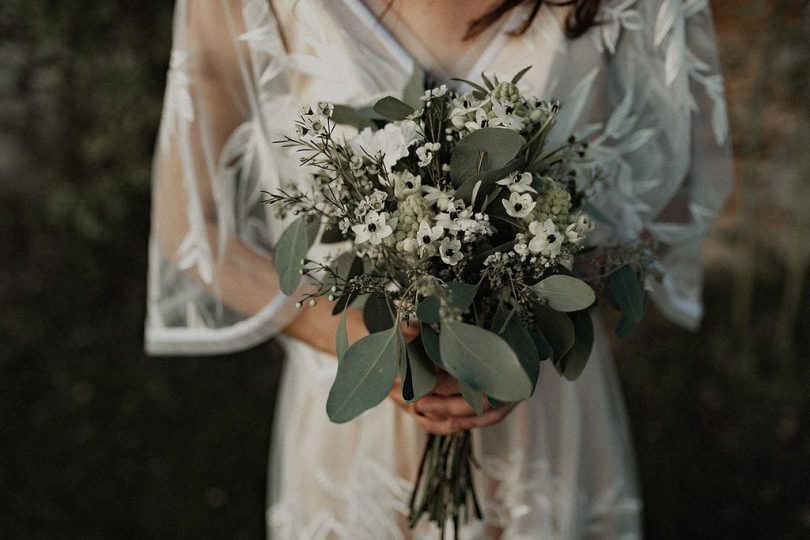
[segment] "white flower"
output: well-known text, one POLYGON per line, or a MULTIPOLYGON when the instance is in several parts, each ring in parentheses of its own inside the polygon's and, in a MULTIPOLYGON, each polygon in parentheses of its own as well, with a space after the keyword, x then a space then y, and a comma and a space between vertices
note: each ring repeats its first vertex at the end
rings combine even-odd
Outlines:
POLYGON ((570 222, 576 225, 578 231, 582 233, 586 233, 591 231, 596 227, 592 220, 587 214, 583 213, 577 213, 570 216, 570 222))
POLYGON ((528 172, 521 173, 513 172, 508 175, 507 177, 497 181, 496 184, 508 187, 511 192, 523 193, 527 192, 536 193, 536 190, 531 186, 533 179, 532 174, 528 172))
POLYGON ((560 253, 563 242, 563 236, 558 232, 553 220, 549 219, 544 222, 534 221, 529 225, 529 230, 534 236, 529 243, 529 250, 535 254, 540 254, 550 258, 556 258, 560 253))
POLYGON ((417 148, 416 153, 419 160, 419 166, 425 167, 429 165, 433 161, 434 152, 438 151, 441 147, 441 143, 426 143, 426 144, 417 148))
POLYGON ((440 210, 445 211, 449 208, 453 200, 453 193, 449 191, 445 191, 433 186, 423 186, 423 190, 425 194, 425 199, 428 203, 433 204, 440 210))
POLYGON ((577 244, 581 242, 585 237, 583 233, 578 230, 576 223, 571 223, 566 227, 565 232, 565 237, 573 244, 577 244))
POLYGON ((382 129, 373 132, 369 127, 364 129, 347 142, 355 155, 364 155, 377 156, 381 155, 385 166, 390 170, 400 159, 408 155, 410 146, 422 139, 418 124, 410 120, 404 120, 400 122, 391 122, 382 129))
POLYGON ((355 242, 359 244, 367 242, 373 245, 379 245, 383 239, 389 236, 393 233, 392 227, 386 223, 387 213, 379 213, 372 210, 366 214, 364 223, 352 226, 352 230, 355 234, 355 242))
POLYGON ((416 239, 419 247, 420 256, 424 256, 427 247, 431 245, 435 241, 441 239, 444 233, 444 228, 439 225, 431 227, 429 222, 426 220, 421 220, 416 239))
POLYGON ((394 188, 395 196, 399 198, 404 198, 411 194, 418 193, 421 189, 421 175, 414 176, 410 171, 405 171, 398 174, 393 173, 388 176, 393 176, 394 180, 394 188))
POLYGON ((511 102, 502 103, 497 100, 492 100, 492 110, 493 116, 489 120, 489 126, 498 126, 517 131, 524 129, 524 118, 517 114, 515 106, 511 102))
POLYGON ((442 261, 450 266, 454 266, 463 258, 463 254, 461 252, 461 242, 457 239, 444 238, 441 242, 439 247, 439 251, 442 261))
POLYGON ((524 218, 533 210, 536 205, 531 194, 527 193, 512 192, 508 200, 504 199, 502 202, 509 216, 517 218, 524 218))
POLYGON ((471 208, 466 208, 462 200, 454 200, 448 206, 446 212, 437 214, 436 219, 437 224, 445 229, 452 231, 465 231, 477 226, 476 221, 472 218, 473 212, 471 208))

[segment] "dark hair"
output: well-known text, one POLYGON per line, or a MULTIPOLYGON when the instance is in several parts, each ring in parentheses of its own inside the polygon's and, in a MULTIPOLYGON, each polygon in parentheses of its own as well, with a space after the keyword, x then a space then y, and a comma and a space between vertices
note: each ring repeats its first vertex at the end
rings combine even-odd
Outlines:
MULTIPOLYGON (((507 13, 517 6, 525 4, 532 4, 531 12, 521 25, 512 33, 519 36, 528 29, 542 6, 545 0, 502 0, 499 4, 487 13, 471 22, 464 39, 473 38, 485 30, 507 13)), ((572 39, 582 36, 589 28, 597 24, 596 18, 602 0, 560 0, 554 1, 546 0, 550 5, 567 6, 573 6, 566 20, 566 36, 572 39)))

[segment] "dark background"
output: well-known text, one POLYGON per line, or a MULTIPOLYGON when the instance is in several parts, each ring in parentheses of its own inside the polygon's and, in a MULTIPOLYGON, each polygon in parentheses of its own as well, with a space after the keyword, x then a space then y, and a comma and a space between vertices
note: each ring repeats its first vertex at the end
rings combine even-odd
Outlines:
MULTIPOLYGON (((171 2, 3 1, 0 5, 0 538, 260 538, 263 534, 267 450, 281 352, 270 342, 244 354, 207 358, 146 358, 142 351, 149 202, 149 172, 170 46, 171 2)), ((737 1, 714 1, 737 154, 738 184, 734 198, 707 243, 707 317, 701 333, 682 332, 653 314, 642 329, 619 347, 618 362, 633 426, 645 505, 645 526, 649 538, 810 538, 810 288, 807 280, 810 252, 810 11, 807 0, 737 1)))

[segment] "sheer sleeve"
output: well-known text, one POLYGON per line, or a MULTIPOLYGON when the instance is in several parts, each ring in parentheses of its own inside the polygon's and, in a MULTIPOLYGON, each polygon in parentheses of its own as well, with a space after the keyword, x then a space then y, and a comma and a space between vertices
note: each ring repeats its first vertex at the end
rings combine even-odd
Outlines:
POLYGON ((261 201, 261 191, 277 187, 284 156, 274 150, 272 142, 277 136, 262 110, 279 109, 287 94, 284 46, 267 0, 214 0, 207 2, 180 0, 176 3, 171 57, 159 134, 153 167, 153 202, 148 285, 148 302, 145 340, 149 354, 218 354, 248 348, 280 331, 294 316, 293 300, 280 293, 277 277, 270 258, 274 242, 283 229, 261 201))
POLYGON ((595 206, 611 219, 612 226, 599 226, 594 241, 604 244, 652 237, 657 242, 664 280, 653 284, 653 300, 667 317, 685 327, 695 329, 702 318, 702 288, 701 249, 706 232, 728 197, 733 178, 723 80, 718 68, 714 30, 708 0, 607 0, 600 14, 600 25, 589 31, 590 38, 570 41, 566 52, 558 58, 568 69, 557 68, 556 94, 565 101, 561 117, 554 134, 560 141, 573 131, 590 140, 589 154, 591 159, 584 176, 596 179, 590 189, 595 206))

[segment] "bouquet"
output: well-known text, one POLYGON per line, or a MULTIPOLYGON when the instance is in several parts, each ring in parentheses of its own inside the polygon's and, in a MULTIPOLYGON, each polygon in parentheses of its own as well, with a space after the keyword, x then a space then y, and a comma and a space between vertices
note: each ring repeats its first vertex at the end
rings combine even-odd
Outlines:
MULTIPOLYGON (((300 301, 314 303, 324 296, 335 302, 334 314, 342 314, 336 338, 339 363, 326 408, 332 422, 347 422, 384 400, 398 376, 403 397, 413 402, 432 391, 439 369, 457 378, 462 396, 479 415, 487 399, 492 406, 529 399, 535 389, 541 361, 550 360, 564 378, 575 379, 585 366, 594 340, 589 311, 599 292, 622 311, 621 333, 640 320, 646 297, 642 283, 640 257, 628 264, 627 249, 603 252, 588 264, 589 283, 575 267, 598 213, 592 209, 577 182, 576 164, 586 159, 587 144, 572 136, 560 147, 548 148, 547 139, 559 110, 559 104, 521 95, 517 85, 525 69, 508 82, 484 75, 481 85, 464 80, 472 90, 461 94, 442 85, 402 100, 389 96, 362 110, 324 102, 303 108, 296 123, 296 135, 280 142, 302 153, 301 163, 313 173, 309 190, 292 186, 267 195, 280 214, 298 216, 280 237, 273 255, 284 293, 293 294, 304 273, 318 286, 300 301), (349 347, 345 324, 345 308, 361 305, 370 334, 349 347), (349 248, 333 261, 308 260, 307 251, 317 238, 322 242, 345 242, 349 248), (421 336, 406 345, 398 324, 412 321, 421 325, 421 336)), ((452 520, 457 535, 462 518, 482 513, 473 486, 473 459, 470 432, 447 436, 429 436, 411 500, 411 526, 425 514, 442 529, 452 520)))

